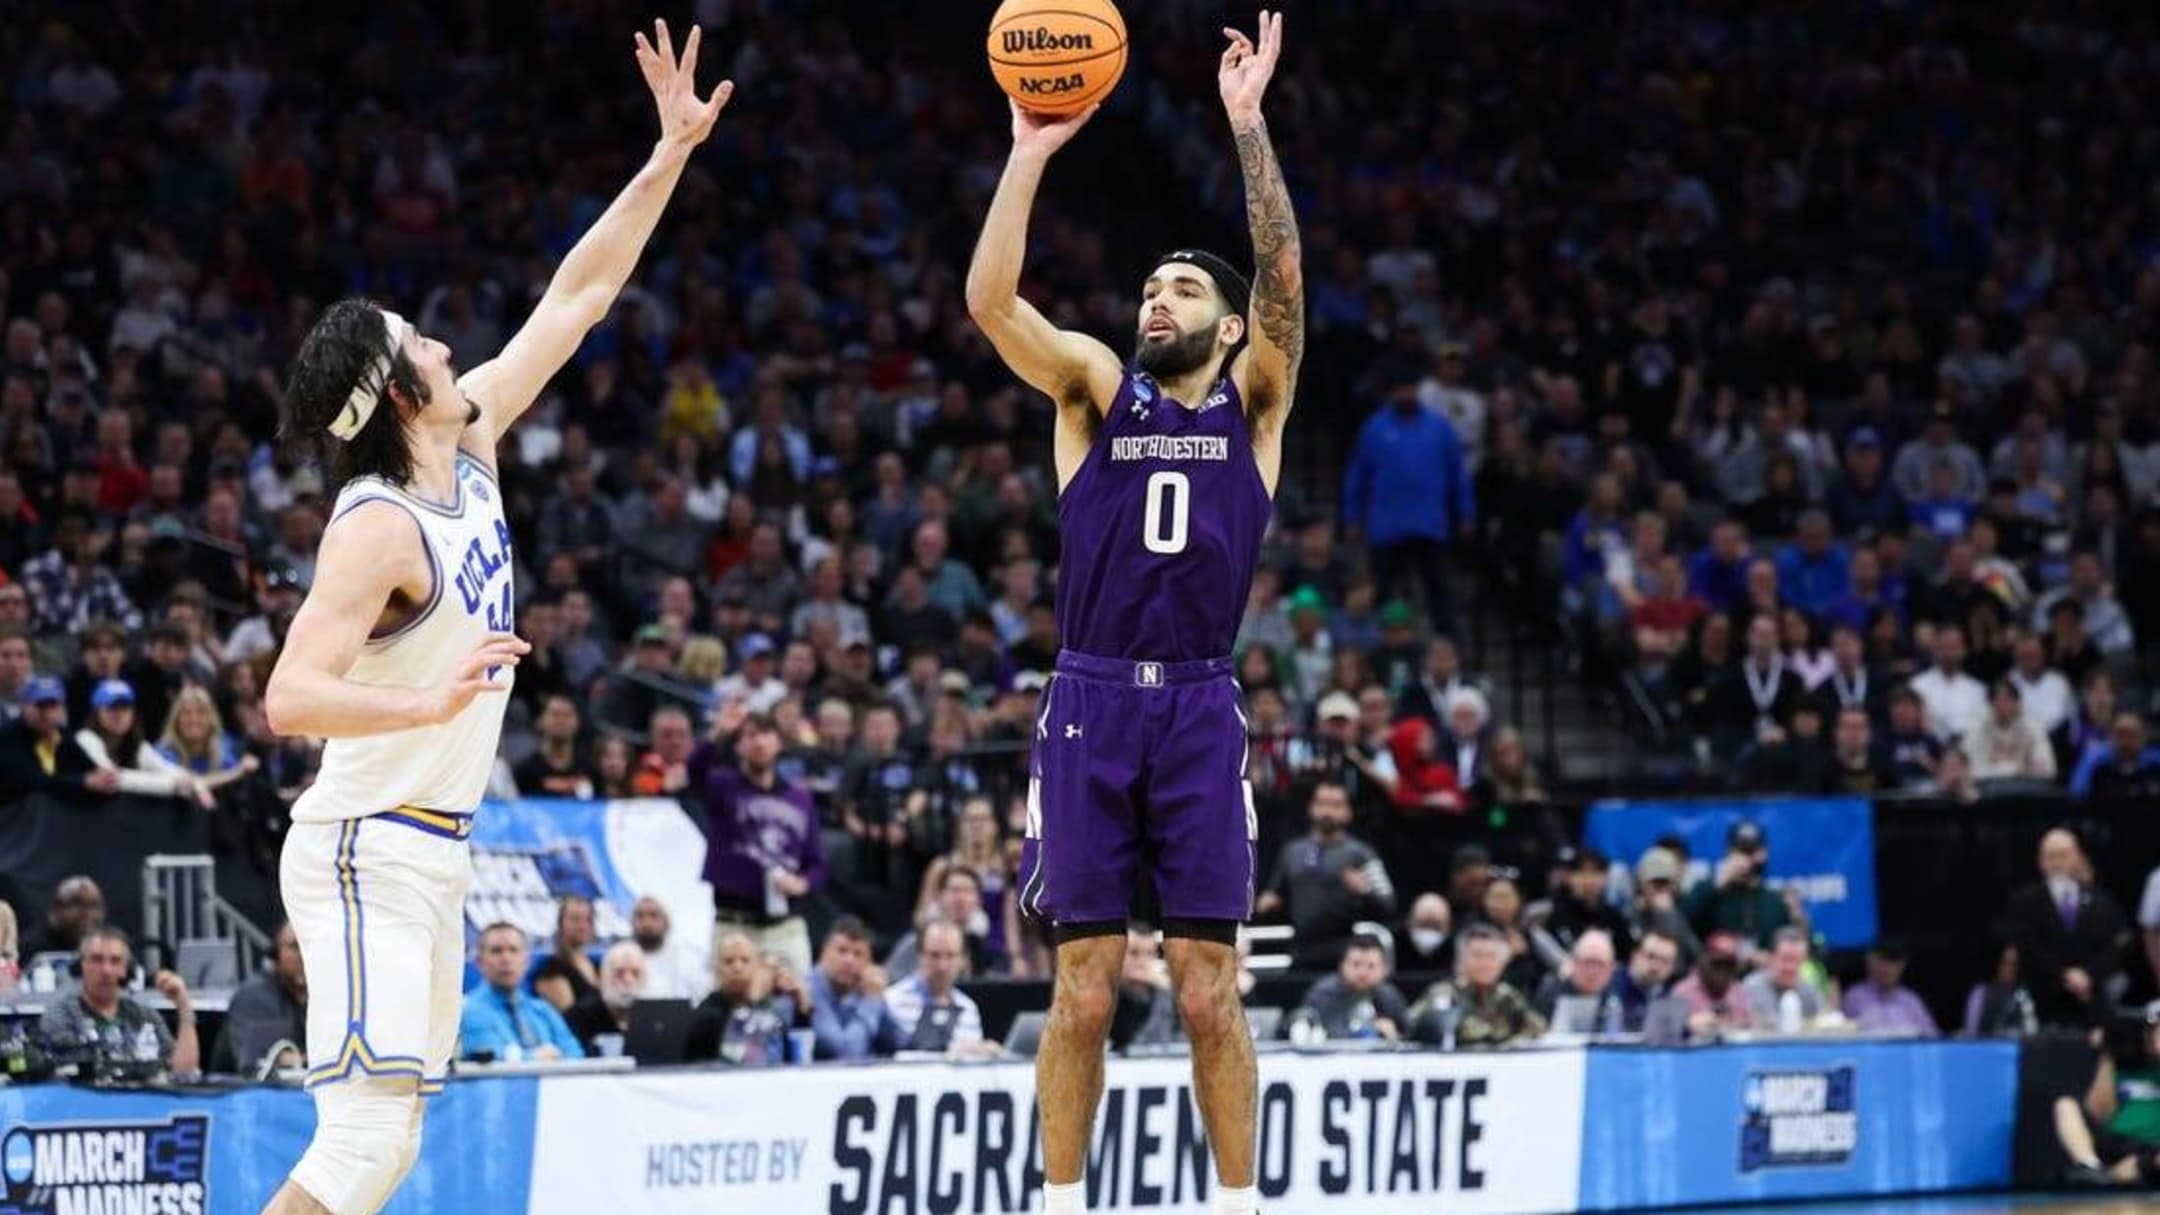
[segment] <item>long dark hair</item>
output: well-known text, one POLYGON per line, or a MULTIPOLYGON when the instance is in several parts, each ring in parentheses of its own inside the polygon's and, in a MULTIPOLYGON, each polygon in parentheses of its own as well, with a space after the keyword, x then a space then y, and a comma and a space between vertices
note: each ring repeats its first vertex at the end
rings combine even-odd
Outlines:
MULTIPOLYGON (((369 376, 385 344, 386 324, 379 306, 362 298, 341 299, 323 313, 301 344, 289 370, 279 432, 281 443, 297 459, 329 457, 334 488, 356 477, 372 475, 402 486, 411 479, 414 462, 396 400, 382 399, 358 434, 348 441, 339 441, 328 431, 363 376, 369 376)), ((389 378, 381 389, 386 398, 393 387, 407 400, 423 408, 429 401, 429 389, 408 356, 401 350, 392 361, 389 378)))

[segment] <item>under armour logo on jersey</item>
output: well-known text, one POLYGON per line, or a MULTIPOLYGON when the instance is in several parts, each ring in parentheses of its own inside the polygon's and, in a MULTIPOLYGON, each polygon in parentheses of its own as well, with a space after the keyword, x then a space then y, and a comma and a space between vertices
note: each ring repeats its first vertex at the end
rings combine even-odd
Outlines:
POLYGON ((1163 683, 1163 673, 1161 664, 1156 662, 1140 662, 1134 666, 1134 676, 1136 685, 1144 687, 1160 687, 1163 683))
POLYGON ((1082 727, 1076 724, 1068 724, 1065 728, 1065 737, 1068 739, 1076 739, 1081 737, 1083 732, 1082 727))

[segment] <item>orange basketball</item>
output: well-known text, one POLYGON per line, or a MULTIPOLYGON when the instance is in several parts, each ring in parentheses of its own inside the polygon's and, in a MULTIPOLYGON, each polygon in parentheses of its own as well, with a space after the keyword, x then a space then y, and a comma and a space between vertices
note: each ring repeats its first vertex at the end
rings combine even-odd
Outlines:
POLYGON ((992 19, 987 45, 992 72, 1001 88, 1025 109, 1050 116, 1077 112, 1104 99, 1119 81, 1127 63, 1127 34, 1123 18, 1111 0, 1004 0, 992 19))

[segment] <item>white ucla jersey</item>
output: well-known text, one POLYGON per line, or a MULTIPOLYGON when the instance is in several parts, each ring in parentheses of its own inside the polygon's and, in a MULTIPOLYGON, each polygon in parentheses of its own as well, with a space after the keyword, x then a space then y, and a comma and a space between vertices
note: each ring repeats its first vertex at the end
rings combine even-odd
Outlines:
MULTIPOLYGON (((457 498, 446 506, 374 477, 357 478, 340 492, 329 526, 362 503, 381 501, 399 506, 416 521, 432 567, 432 590, 417 614, 403 624, 371 637, 346 677, 359 684, 422 687, 442 684, 489 633, 513 631, 512 545, 495 476, 479 460, 461 451, 457 459, 457 498)), ((405 807, 462 815, 471 813, 483 796, 496 756, 508 696, 491 693, 476 697, 448 722, 369 736, 332 739, 325 744, 319 776, 293 807, 294 822, 325 822, 364 817, 405 807)), ((498 668, 491 678, 508 687, 515 669, 498 668)))

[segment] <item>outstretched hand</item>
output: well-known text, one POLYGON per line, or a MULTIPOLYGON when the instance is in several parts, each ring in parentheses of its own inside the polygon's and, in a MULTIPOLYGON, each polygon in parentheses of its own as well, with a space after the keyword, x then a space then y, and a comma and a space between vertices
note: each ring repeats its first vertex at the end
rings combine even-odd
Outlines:
POLYGON ((1282 46, 1282 15, 1263 9, 1259 15, 1259 34, 1257 46, 1243 31, 1227 27, 1222 31, 1230 42, 1223 54, 1219 70, 1219 87, 1226 109, 1232 117, 1255 116, 1259 113, 1261 101, 1279 60, 1282 46))
POLYGON ((1012 132, 1015 149, 1047 157, 1066 144, 1093 116, 1101 107, 1098 103, 1071 115, 1053 116, 1027 110, 1015 101, 1009 101, 1013 116, 1012 132))
POLYGON ((734 92, 733 81, 722 81, 704 101, 695 94, 695 76, 701 40, 701 29, 693 24, 679 59, 676 55, 666 21, 656 19, 651 42, 642 31, 634 36, 638 66, 655 98, 661 123, 663 141, 694 147, 708 136, 715 122, 734 92))

